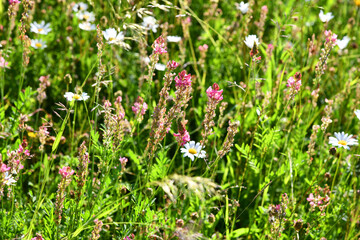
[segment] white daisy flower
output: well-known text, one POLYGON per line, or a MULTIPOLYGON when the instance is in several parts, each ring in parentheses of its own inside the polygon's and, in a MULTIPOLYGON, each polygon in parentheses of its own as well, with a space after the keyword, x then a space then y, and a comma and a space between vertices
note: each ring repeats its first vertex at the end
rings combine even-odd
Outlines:
POLYGON ((79 24, 79 28, 83 30, 90 31, 95 30, 96 28, 95 24, 91 24, 90 22, 83 22, 79 24))
POLYGON ((40 39, 33 39, 35 40, 31 40, 31 46, 36 49, 43 49, 47 47, 46 42, 40 39))
POLYGON ((124 34, 121 30, 118 34, 117 31, 113 28, 109 28, 102 32, 104 37, 108 42, 106 43, 111 44, 117 43, 123 41, 124 37, 124 34))
POLYGON ((350 146, 354 145, 358 145, 358 140, 351 137, 354 135, 350 135, 343 133, 345 132, 338 133, 336 132, 334 133, 335 137, 329 137, 329 144, 331 144, 336 147, 340 148, 342 147, 346 149, 350 149, 349 145, 350 146))
POLYGON ((82 11, 86 11, 88 9, 88 5, 86 3, 80 2, 78 3, 77 3, 72 7, 74 8, 72 8, 74 12, 82 11))
POLYGON ((249 3, 239 2, 241 3, 235 3, 237 9, 241 11, 243 13, 241 14, 246 14, 249 8, 249 3))
POLYGON ((150 16, 147 16, 143 18, 142 26, 144 26, 146 28, 151 30, 155 33, 157 32, 157 28, 160 26, 155 22, 157 21, 154 17, 150 16))
POLYGON ((16 181, 12 176, 12 175, 7 172, 5 172, 5 175, 3 183, 6 185, 10 186, 11 185, 16 185, 13 183, 16 183, 16 181))
POLYGON ((256 43, 257 47, 259 44, 259 40, 256 35, 248 35, 245 39, 244 43, 251 49, 253 48, 255 43, 256 43))
POLYGON ((160 63, 156 63, 155 65, 155 69, 159 71, 165 71, 166 67, 166 65, 160 63))
POLYGON ((182 153, 184 153, 183 157, 187 157, 191 158, 192 161, 194 161, 195 157, 200 158, 204 158, 206 157, 206 153, 205 150, 202 150, 202 147, 200 143, 195 143, 195 141, 191 141, 187 143, 186 143, 183 148, 180 149, 182 153))
POLYGON ((340 40, 338 39, 336 43, 337 43, 337 46, 342 50, 347 47, 347 46, 351 39, 349 38, 351 37, 345 36, 344 36, 342 40, 340 40))
POLYGON ((81 20, 83 20, 87 22, 91 22, 95 21, 95 14, 92 12, 85 11, 83 12, 78 12, 76 16, 81 20))
POLYGON ((324 14, 323 10, 320 10, 319 17, 322 22, 329 22, 334 17, 331 12, 330 12, 326 14, 324 14))
POLYGON ((179 36, 167 36, 167 41, 170 42, 179 42, 183 39, 179 36))
POLYGON ((355 110, 355 112, 354 112, 357 118, 360 120, 360 110, 355 110))
POLYGON ((36 33, 44 35, 46 35, 51 31, 50 24, 50 23, 45 24, 45 21, 41 21, 41 23, 39 23, 35 22, 30 24, 30 31, 36 33))
POLYGON ((74 93, 70 92, 66 92, 64 96, 67 100, 67 101, 71 101, 75 100, 80 101, 85 101, 90 98, 88 94, 86 93, 82 93, 81 95, 74 93))

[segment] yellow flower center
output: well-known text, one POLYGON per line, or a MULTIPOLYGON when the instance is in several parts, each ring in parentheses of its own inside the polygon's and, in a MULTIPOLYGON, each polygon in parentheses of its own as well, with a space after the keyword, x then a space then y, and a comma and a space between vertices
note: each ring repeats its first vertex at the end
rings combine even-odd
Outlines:
POLYGON ((197 153, 196 149, 192 148, 191 148, 187 151, 192 154, 196 154, 197 153))
POLYGON ((360 0, 354 0, 355 4, 358 6, 360 6, 360 0))
POLYGON ((43 28, 39 28, 38 31, 38 32, 42 32, 43 30, 43 28))
POLYGON ((39 48, 43 46, 42 45, 41 43, 36 43, 35 46, 39 48))
POLYGON ((348 144, 347 143, 345 140, 342 140, 338 141, 338 145, 339 144, 344 146, 348 144))
POLYGON ((74 94, 73 99, 78 100, 80 99, 80 95, 76 94, 74 94))
POLYGON ((112 41, 116 39, 111 37, 110 36, 109 41, 112 41))
POLYGON ((83 15, 83 18, 86 20, 90 19, 89 18, 89 16, 87 15, 83 15))

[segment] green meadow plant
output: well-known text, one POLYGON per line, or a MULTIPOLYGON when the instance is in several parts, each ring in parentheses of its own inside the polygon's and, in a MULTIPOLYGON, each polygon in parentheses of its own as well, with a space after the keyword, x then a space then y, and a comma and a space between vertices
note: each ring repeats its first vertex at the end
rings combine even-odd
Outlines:
POLYGON ((58 0, 3 0, 0 6, 0 239, 27 239, 31 240, 54 239, 117 239, 121 240, 156 239, 360 239, 360 170, 358 141, 360 118, 359 38, 360 0, 328 0, 275 1, 164 0, 124 1, 108 0, 88 1, 58 0))

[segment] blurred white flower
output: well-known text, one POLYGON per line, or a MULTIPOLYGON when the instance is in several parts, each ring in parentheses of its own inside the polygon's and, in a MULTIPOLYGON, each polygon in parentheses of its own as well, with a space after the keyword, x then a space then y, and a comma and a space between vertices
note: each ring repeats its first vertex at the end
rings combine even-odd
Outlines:
POLYGON ((320 9, 319 17, 322 22, 329 22, 334 17, 331 12, 330 12, 326 14, 323 14, 325 13, 321 10, 320 9))
POLYGON ((358 145, 358 140, 351 137, 354 135, 350 135, 343 133, 345 132, 338 133, 336 132, 334 133, 335 137, 329 137, 329 144, 330 144, 336 147, 340 148, 342 147, 346 149, 350 149, 349 145, 350 146, 354 145, 358 145))
POLYGON ((259 40, 256 35, 248 35, 245 39, 244 43, 245 43, 251 50, 256 42, 257 47, 259 44, 259 40))
POLYGON ((241 14, 246 14, 248 11, 249 7, 249 3, 239 2, 241 3, 235 3, 237 9, 241 11, 243 13, 241 14))
POLYGON ((44 20, 43 22, 42 20, 41 23, 39 23, 35 22, 30 24, 30 31, 36 33, 44 35, 46 35, 51 31, 50 24, 50 23, 45 24, 44 20))
POLYGON ((338 47, 342 50, 347 47, 347 46, 351 39, 349 38, 351 37, 345 36, 344 36, 342 40, 337 39, 337 43, 336 41, 338 47))
POLYGON ((146 28, 151 30, 155 33, 157 32, 157 28, 160 26, 155 22, 157 21, 154 17, 150 16, 147 16, 143 18, 142 26, 144 26, 146 28))
POLYGON ((67 101, 71 101, 75 100, 80 101, 85 101, 90 98, 88 94, 86 93, 82 93, 81 95, 74 93, 70 92, 66 92, 64 96, 67 100, 67 101))
POLYGON ((179 36, 167 36, 167 41, 170 42, 179 42, 183 39, 179 36))
POLYGON ((5 176, 3 182, 4 184, 9 186, 12 185, 16 185, 13 183, 16 183, 16 181, 12 176, 12 175, 7 172, 5 172, 5 176))
POLYGON ((79 28, 80 28, 87 31, 91 31, 96 29, 96 28, 95 24, 91 24, 90 22, 83 22, 79 24, 79 28))
POLYGON ((72 8, 74 12, 83 11, 87 10, 88 9, 88 5, 86 3, 80 2, 78 3, 77 3, 72 7, 74 8, 72 8))
POLYGON ((200 158, 204 158, 206 157, 206 153, 205 150, 202 150, 202 147, 200 143, 196 143, 195 145, 195 141, 189 141, 191 142, 187 142, 184 146, 185 147, 180 149, 183 154, 183 157, 190 157, 193 162, 195 157, 200 158))
POLYGON ((159 71, 165 71, 166 67, 166 65, 160 63, 156 63, 155 65, 155 69, 159 71))
POLYGON ((360 120, 360 110, 355 110, 355 112, 354 112, 357 118, 360 120))
POLYGON ((46 42, 40 39, 33 39, 35 40, 31 40, 31 46, 36 49, 43 49, 47 47, 46 42))
POLYGON ((108 42, 106 43, 111 44, 117 43, 123 41, 124 37, 124 34, 121 30, 118 34, 117 31, 113 28, 109 28, 102 32, 104 37, 108 42))
POLYGON ((81 20, 85 20, 87 22, 91 22, 95 21, 95 14, 92 12, 85 11, 83 12, 78 12, 76 16, 81 20))

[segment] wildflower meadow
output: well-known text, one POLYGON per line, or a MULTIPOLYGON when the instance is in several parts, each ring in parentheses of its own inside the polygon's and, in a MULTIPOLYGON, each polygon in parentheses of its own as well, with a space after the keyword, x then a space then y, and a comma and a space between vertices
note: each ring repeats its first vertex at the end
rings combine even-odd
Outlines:
POLYGON ((50 240, 107 239, 130 240, 144 239, 181 240, 210 239, 294 239, 347 240, 360 239, 360 149, 358 143, 360 131, 360 0, 348 0, 94 0, 0 0, 0 239, 50 240))

